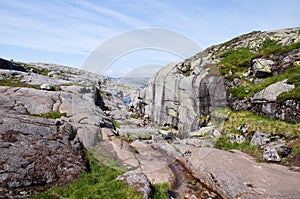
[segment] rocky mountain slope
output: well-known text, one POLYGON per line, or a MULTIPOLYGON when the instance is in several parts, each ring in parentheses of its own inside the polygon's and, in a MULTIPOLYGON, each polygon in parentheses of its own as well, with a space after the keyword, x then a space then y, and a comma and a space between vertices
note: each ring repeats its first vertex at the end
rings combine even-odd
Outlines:
POLYGON ((300 28, 294 28, 277 31, 261 32, 254 32, 237 37, 225 43, 211 47, 181 63, 177 63, 171 64, 159 71, 150 81, 145 92, 144 101, 147 105, 145 107, 145 114, 150 116, 152 120, 162 125, 167 124, 178 127, 180 131, 187 132, 198 130, 204 122, 200 120, 215 110, 224 108, 228 106, 235 110, 250 110, 258 114, 270 118, 279 119, 290 122, 299 122, 299 82, 300 38, 299 34, 300 28))
POLYGON ((115 83, 106 78, 82 70, 53 64, 35 63, 17 63, 0 59, 0 147, 1 151, 0 168, 0 198, 190 198, 297 198, 300 194, 299 189, 300 144, 299 107, 299 28, 267 32, 255 32, 240 36, 228 42, 207 49, 182 63, 176 63, 168 65, 151 78, 145 90, 138 90, 129 86, 115 83), (63 188, 47 189, 60 186, 63 188), (127 104, 130 97, 132 102, 127 104))

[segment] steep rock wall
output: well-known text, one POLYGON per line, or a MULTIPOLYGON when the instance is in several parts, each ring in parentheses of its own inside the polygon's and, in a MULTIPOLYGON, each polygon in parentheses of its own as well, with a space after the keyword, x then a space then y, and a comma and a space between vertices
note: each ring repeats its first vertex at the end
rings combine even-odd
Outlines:
MULTIPOLYGON (((145 113, 155 122, 161 125, 171 125, 178 128, 181 132, 188 132, 197 130, 201 124, 201 117, 208 115, 211 111, 226 107, 226 93, 221 76, 214 72, 212 66, 206 66, 198 67, 196 72, 190 75, 186 75, 178 70, 178 66, 179 64, 173 63, 160 70, 155 76, 151 78, 146 89, 144 100, 146 104, 145 109, 145 113)), ((193 61, 188 64, 195 64, 193 61)))
MULTIPOLYGON (((289 120, 288 117, 274 116, 273 112, 269 112, 264 111, 264 107, 256 104, 249 98, 238 99, 231 94, 229 90, 243 85, 247 81, 252 84, 256 84, 265 80, 261 77, 256 77, 253 71, 253 60, 249 60, 251 63, 245 71, 235 74, 230 71, 221 75, 218 72, 220 68, 225 67, 219 64, 223 59, 222 54, 243 48, 248 49, 251 54, 259 54, 260 50, 270 41, 275 42, 279 45, 286 46, 300 41, 300 27, 273 31, 269 31, 263 32, 257 31, 242 35, 222 44, 216 45, 208 48, 183 62, 170 64, 163 68, 153 77, 149 81, 147 85, 144 98, 145 105, 145 114, 150 117, 153 121, 161 125, 169 124, 174 127, 178 127, 179 131, 185 133, 197 130, 202 125, 201 120, 202 116, 206 116, 214 110, 225 108, 227 105, 235 110, 251 110, 261 115, 271 118, 286 120, 290 122, 298 122, 293 120, 289 120)), ((267 55, 272 59, 274 64, 271 69, 269 76, 275 76, 280 75, 285 72, 288 68, 294 67, 300 56, 297 48, 286 53, 275 55, 267 55)), ((279 108, 284 108, 287 106, 275 106, 279 108)), ((299 100, 295 99, 297 105, 299 100)), ((286 110, 278 111, 281 112, 286 112, 286 110)), ((287 104, 285 102, 280 104, 287 104)))

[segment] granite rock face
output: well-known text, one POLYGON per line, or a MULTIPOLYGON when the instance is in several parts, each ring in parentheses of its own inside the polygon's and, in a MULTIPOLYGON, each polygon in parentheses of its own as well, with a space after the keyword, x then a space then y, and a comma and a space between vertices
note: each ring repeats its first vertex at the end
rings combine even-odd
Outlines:
POLYGON ((294 187, 298 187, 300 182, 298 179, 300 177, 300 173, 291 171, 286 167, 273 164, 257 163, 253 158, 239 151, 222 151, 210 148, 201 147, 203 148, 190 148, 190 156, 181 159, 184 163, 192 172, 194 176, 198 178, 203 182, 204 182, 210 187, 215 187, 217 192, 225 198, 298 198, 300 194, 299 190, 294 187))
MULTIPOLYGON (((144 101, 146 105, 145 108, 145 114, 150 116, 153 121, 161 125, 169 124, 178 128, 180 132, 186 133, 197 130, 201 125, 200 120, 201 116, 205 116, 215 110, 225 108, 226 104, 226 92, 220 75, 214 73, 214 67, 210 66, 201 67, 197 68, 197 72, 187 75, 187 69, 178 67, 186 67, 179 64, 171 64, 160 70, 155 76, 151 78, 146 89, 144 101)), ((198 66, 198 60, 190 60, 187 64, 191 66, 192 68, 198 66)))
MULTIPOLYGON (((269 55, 266 58, 262 55, 249 61, 249 68, 245 70, 242 74, 233 74, 231 70, 221 75, 218 71, 225 69, 223 65, 218 65, 222 60, 225 53, 229 53, 235 50, 245 48, 249 50, 249 53, 259 53, 262 48, 270 41, 275 42, 279 45, 287 46, 299 41, 300 27, 275 31, 259 32, 254 32, 237 37, 225 43, 213 46, 180 63, 173 63, 166 66, 156 73, 148 82, 143 99, 145 114, 150 117, 153 121, 161 125, 168 124, 179 129, 180 132, 187 133, 198 130, 202 125, 201 118, 205 117, 215 110, 222 109, 228 106, 235 110, 250 110, 264 116, 271 118, 279 119, 290 122, 300 122, 299 117, 295 116, 294 112, 299 112, 299 99, 288 99, 279 102, 276 97, 282 93, 291 91, 295 86, 281 81, 271 85, 253 96, 253 102, 248 98, 238 98, 232 96, 231 90, 243 86, 244 79, 255 84, 261 83, 266 77, 279 75, 284 73, 288 69, 297 65, 300 58, 300 52, 298 48, 279 54, 269 55), (268 102, 257 103, 260 98, 267 98, 268 102), (288 105, 292 100, 293 106, 288 105)), ((240 91, 246 93, 250 90, 245 89, 240 91)))
POLYGON ((51 187, 64 185, 77 179, 82 172, 86 172, 88 168, 82 144, 77 137, 73 136, 76 132, 67 131, 68 128, 73 128, 70 124, 66 123, 57 126, 55 120, 51 119, 46 119, 29 116, 9 114, 4 114, 0 113, 0 146, 1 150, 0 167, 0 189, 1 197, 10 198, 14 198, 27 197, 38 191, 43 191, 51 187))
MULTIPOLYGON (((85 157, 85 148, 91 149, 96 146, 101 138, 101 129, 100 125, 106 116, 102 110, 96 105, 93 91, 101 78, 96 75, 76 69, 45 64, 31 65, 31 70, 27 72, 21 71, 15 71, 20 68, 6 68, 0 70, 5 86, 0 86, 0 145, 1 149, 0 184, 0 196, 6 198, 27 198, 34 193, 46 190, 53 187, 65 185, 78 179, 80 173, 89 171, 89 166, 85 157), (46 75, 45 72, 51 70, 51 75, 46 75)), ((12 65, 15 64, 8 61, 12 65)))

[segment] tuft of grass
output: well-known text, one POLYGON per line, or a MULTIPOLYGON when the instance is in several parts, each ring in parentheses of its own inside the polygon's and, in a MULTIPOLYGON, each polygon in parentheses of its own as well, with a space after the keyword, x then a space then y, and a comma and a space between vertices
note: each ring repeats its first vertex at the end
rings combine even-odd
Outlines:
POLYGON ((133 153, 139 153, 136 147, 131 145, 130 146, 131 148, 133 153))
POLYGON ((295 145, 292 150, 292 154, 296 155, 299 154, 300 154, 300 144, 296 145, 295 145))
POLYGON ((153 199, 169 199, 168 192, 169 188, 169 184, 167 183, 160 183, 158 184, 154 184, 153 187, 153 199))
POLYGON ((38 89, 41 87, 38 85, 33 85, 27 84, 20 82, 20 78, 17 78, 15 77, 11 79, 4 79, 0 80, 0 86, 7 86, 14 87, 18 87, 33 88, 38 89))
POLYGON ((250 145, 250 141, 249 140, 243 143, 231 143, 226 135, 221 135, 223 136, 220 136, 215 144, 215 148, 217 148, 223 150, 230 150, 234 149, 239 150, 250 155, 254 157, 258 160, 263 160, 262 153, 261 149, 260 149, 257 147, 250 145))
POLYGON ((136 114, 131 114, 130 113, 129 118, 137 119, 138 117, 138 115, 136 114))
POLYGON ((36 199, 43 198, 91 198, 99 199, 97 198, 116 199, 141 199, 142 195, 134 190, 134 189, 123 182, 115 180, 118 176, 125 173, 121 171, 114 168, 109 167, 99 162, 90 154, 88 154, 88 159, 90 167, 90 172, 81 174, 80 178, 75 182, 63 187, 59 187, 51 189, 45 192, 34 195, 32 198, 36 199))
POLYGON ((112 123, 115 128, 120 128, 121 124, 119 123, 114 119, 112 119, 112 123))
POLYGON ((300 42, 293 43, 287 46, 283 46, 279 44, 275 41, 270 40, 266 40, 263 46, 258 53, 258 56, 265 57, 270 57, 270 55, 278 55, 283 54, 295 49, 300 48, 300 42))
POLYGON ((31 116, 39 117, 44 118, 52 119, 56 119, 65 116, 63 117, 67 117, 67 114, 65 113, 61 113, 58 111, 53 111, 55 112, 50 112, 42 114, 31 114, 31 116))
POLYGON ((232 73, 241 72, 247 69, 251 64, 251 60, 255 55, 254 53, 250 52, 249 48, 240 48, 236 50, 230 50, 225 52, 220 55, 220 58, 223 58, 221 62, 218 63, 220 75, 221 74, 223 75, 229 73, 229 71, 230 71, 234 72, 232 73))

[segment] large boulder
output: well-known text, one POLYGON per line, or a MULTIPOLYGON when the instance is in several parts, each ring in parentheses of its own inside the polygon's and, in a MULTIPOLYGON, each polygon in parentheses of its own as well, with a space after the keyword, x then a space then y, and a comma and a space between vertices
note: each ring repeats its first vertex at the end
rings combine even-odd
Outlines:
POLYGON ((201 124, 200 118, 215 110, 224 108, 226 105, 226 94, 222 78, 216 73, 214 73, 214 66, 200 66, 202 63, 197 60, 190 60, 188 65, 192 68, 198 67, 199 68, 192 73, 183 73, 186 68, 182 69, 181 67, 186 66, 181 63, 175 64, 177 63, 170 64, 161 70, 153 77, 149 80, 147 88, 146 88, 144 101, 146 105, 145 108, 145 113, 155 122, 161 125, 169 124, 174 127, 178 127, 179 131, 184 133, 188 133, 192 131, 196 131, 200 128, 201 124))
POLYGON ((123 181, 127 183, 127 184, 135 189, 139 192, 143 194, 143 198, 146 199, 150 198, 153 196, 152 187, 151 183, 145 174, 138 170, 131 170, 133 171, 129 171, 122 175, 117 178, 117 180, 123 181))
POLYGON ((71 125, 66 123, 62 125, 57 126, 55 120, 51 119, 46 119, 27 116, 22 116, 6 114, 0 114, 0 146, 1 150, 0 167, 0 191, 1 197, 8 198, 16 198, 27 197, 37 191, 43 191, 52 187, 64 185, 77 179, 81 173, 88 170, 83 145, 75 136, 76 131, 71 125))
POLYGON ((283 80, 270 85, 261 91, 255 94, 254 95, 252 98, 253 103, 268 102, 275 102, 278 96, 282 93, 291 91, 295 86, 290 84, 288 84, 287 85, 286 80, 283 80))
POLYGON ((262 58, 257 58, 259 59, 254 59, 252 62, 252 68, 256 77, 265 77, 271 74, 272 72, 272 68, 274 64, 275 63, 271 60, 267 60, 262 58))

